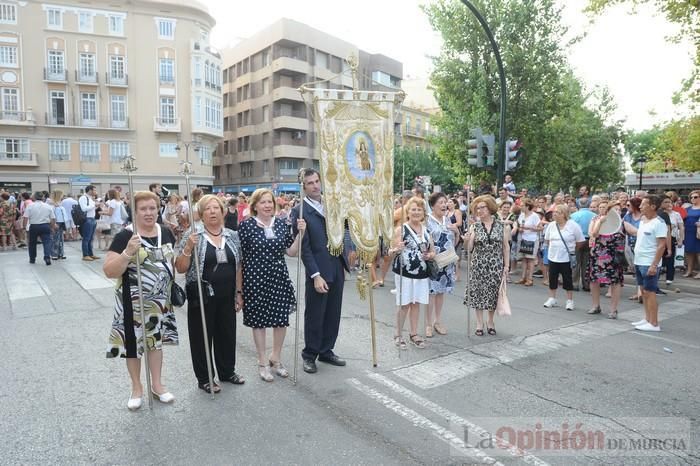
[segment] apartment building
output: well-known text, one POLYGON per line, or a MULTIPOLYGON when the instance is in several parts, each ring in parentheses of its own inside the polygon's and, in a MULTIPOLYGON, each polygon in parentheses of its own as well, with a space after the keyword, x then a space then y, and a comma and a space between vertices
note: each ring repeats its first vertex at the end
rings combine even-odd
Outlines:
POLYGON ((215 188, 229 192, 250 192, 261 187, 267 187, 279 192, 298 192, 297 175, 301 167, 318 167, 314 126, 310 112, 297 89, 307 82, 324 81, 316 86, 332 89, 352 89, 352 80, 345 61, 351 54, 359 58, 358 77, 360 89, 399 91, 403 72, 402 63, 380 54, 370 54, 343 40, 293 20, 282 19, 233 47, 223 51, 224 139, 214 159, 215 188))
POLYGON ((209 44, 209 35, 215 21, 204 6, 195 1, 56 1, 49 2, 0 0, 0 186, 16 190, 61 190, 76 193, 88 184, 95 184, 100 192, 128 182, 120 168, 125 155, 134 154, 138 170, 134 175, 135 189, 143 189, 156 180, 176 191, 185 192, 184 179, 179 174, 186 150, 182 142, 197 141, 198 151, 190 150, 190 159, 194 164, 193 184, 211 188, 213 153, 223 134, 223 112, 221 92, 221 56, 209 44))
POLYGON ((394 126, 395 140, 396 145, 404 148, 422 150, 431 150, 433 146, 430 138, 435 135, 430 123, 430 117, 436 113, 437 109, 427 109, 411 107, 402 104, 394 126))

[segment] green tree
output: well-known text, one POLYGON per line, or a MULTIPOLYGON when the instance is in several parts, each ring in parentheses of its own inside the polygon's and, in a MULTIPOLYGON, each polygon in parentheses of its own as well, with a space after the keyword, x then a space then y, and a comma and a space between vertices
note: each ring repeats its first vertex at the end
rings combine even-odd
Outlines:
POLYGON ((449 192, 455 190, 457 187, 453 181, 451 172, 441 163, 434 151, 416 148, 400 147, 396 147, 394 154, 394 192, 401 192, 402 188, 408 189, 412 189, 416 176, 430 176, 433 185, 440 185, 443 191, 449 192))
POLYGON ((673 121, 663 126, 657 126, 652 129, 639 132, 633 132, 628 135, 625 142, 625 147, 634 165, 642 155, 646 157, 647 163, 645 170, 650 172, 677 171, 695 172, 700 171, 700 153, 697 149, 700 145, 700 116, 673 121))
MULTIPOLYGON (((554 0, 475 0, 474 4, 487 20, 499 45, 506 73, 508 106, 506 117, 507 136, 522 139, 528 153, 514 175, 518 184, 544 189, 566 189, 577 183, 605 187, 620 180, 620 155, 617 147, 621 132, 619 123, 605 124, 613 106, 608 94, 602 92, 585 94, 581 85, 571 72, 560 38, 568 33, 561 20, 561 9, 554 0)), ((423 7, 434 29, 443 35, 443 48, 439 56, 434 58, 435 70, 430 80, 443 113, 433 121, 438 130, 437 155, 453 172, 455 180, 461 183, 469 173, 478 171, 466 164, 466 152, 469 128, 480 127, 486 132, 497 132, 499 115, 499 82, 493 53, 478 22, 460 2, 453 0, 441 0, 423 7)))

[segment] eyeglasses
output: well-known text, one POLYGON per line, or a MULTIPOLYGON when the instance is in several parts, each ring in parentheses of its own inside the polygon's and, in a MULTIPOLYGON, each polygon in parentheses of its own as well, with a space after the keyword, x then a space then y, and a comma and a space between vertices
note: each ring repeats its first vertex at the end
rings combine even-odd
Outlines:
POLYGON ((700 196, 694 195, 696 196, 691 196, 691 199, 695 199, 700 198, 700 196))
POLYGON ((485 205, 480 205, 482 206, 477 206, 476 209, 478 210, 482 209, 486 209, 489 207, 485 205))

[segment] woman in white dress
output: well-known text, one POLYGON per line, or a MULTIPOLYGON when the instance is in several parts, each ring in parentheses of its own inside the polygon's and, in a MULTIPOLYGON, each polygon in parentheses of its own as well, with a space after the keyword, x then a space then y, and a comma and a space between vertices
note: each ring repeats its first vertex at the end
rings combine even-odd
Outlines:
POLYGON ((396 346, 402 349, 406 349, 406 343, 402 336, 405 320, 409 315, 409 341, 418 348, 425 348, 425 343, 417 330, 421 303, 428 305, 430 286, 426 261, 433 259, 435 255, 435 248, 424 224, 427 214, 424 199, 413 196, 404 207, 404 219, 409 220, 396 229, 389 254, 393 257, 393 270, 395 274, 396 296, 396 303, 399 308, 397 314, 397 330, 394 339, 396 346))

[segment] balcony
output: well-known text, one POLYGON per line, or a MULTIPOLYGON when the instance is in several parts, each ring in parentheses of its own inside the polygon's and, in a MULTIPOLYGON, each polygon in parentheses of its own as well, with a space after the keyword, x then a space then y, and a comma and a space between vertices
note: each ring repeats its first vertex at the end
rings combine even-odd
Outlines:
POLYGON ((107 71, 105 74, 105 80, 108 86, 120 87, 124 87, 128 86, 128 74, 124 73, 122 76, 113 75, 107 71))
POLYGON ((301 146, 288 144, 282 144, 273 146, 273 156, 276 158, 302 158, 304 159, 313 157, 313 150, 305 145, 301 146))
POLYGON ((12 153, 0 152, 0 166, 34 167, 38 167, 38 154, 29 152, 25 153, 12 153))
POLYGON ((55 115, 46 113, 45 116, 45 122, 46 126, 68 127, 75 128, 113 129, 120 130, 129 130, 129 118, 122 120, 113 120, 112 118, 104 116, 99 116, 93 119, 86 119, 73 115, 55 115))
POLYGON ((297 88, 289 87, 280 87, 273 90, 273 101, 287 100, 299 102, 303 102, 301 94, 297 88))
POLYGON ((297 177, 299 173, 299 169, 287 169, 281 168, 277 171, 279 172, 279 176, 285 176, 289 177, 290 176, 297 177))
POLYGON ((89 73, 83 73, 76 70, 75 73, 75 82, 82 84, 93 84, 97 85, 99 81, 98 74, 97 72, 89 73))
POLYGON ((50 82, 54 82, 67 83, 68 79, 67 78, 67 69, 62 69, 44 68, 44 81, 50 82))
POLYGON ((284 56, 274 60, 272 63, 272 72, 278 72, 283 70, 296 73, 305 75, 309 74, 310 66, 307 61, 292 57, 284 57, 284 56))
POLYGON ((172 75, 162 75, 160 76, 159 77, 159 81, 161 85, 175 86, 175 77, 172 75))
POLYGON ((33 112, 29 111, 0 111, 0 124, 6 125, 27 126, 34 126, 36 122, 33 112))
POLYGON ((279 129, 286 128, 288 129, 309 131, 309 122, 307 118, 305 110, 290 110, 274 109, 273 114, 273 129, 279 129))
POLYGON ((218 84, 213 83, 209 81, 205 81, 205 87, 208 89, 214 90, 220 92, 222 89, 220 85, 218 84))
POLYGON ((223 128, 216 128, 208 127, 204 125, 193 125, 192 129, 192 133, 209 135, 218 138, 223 138, 223 128))
POLYGON ((157 132, 173 133, 177 133, 181 132, 181 119, 173 117, 154 117, 154 131, 157 132))

